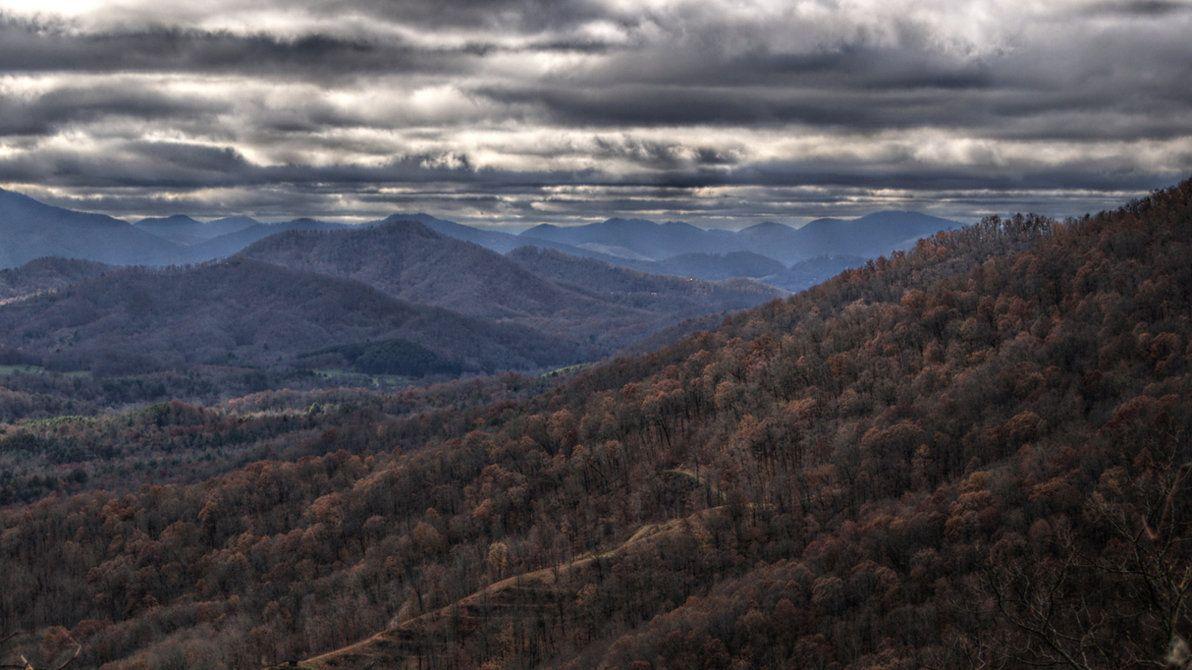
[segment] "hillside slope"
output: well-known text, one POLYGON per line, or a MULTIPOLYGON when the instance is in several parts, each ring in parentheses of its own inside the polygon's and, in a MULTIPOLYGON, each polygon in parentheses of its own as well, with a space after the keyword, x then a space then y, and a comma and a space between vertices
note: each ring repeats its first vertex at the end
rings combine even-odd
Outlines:
POLYGON ((177 245, 125 222, 105 215, 83 213, 48 205, 18 193, 0 190, 0 268, 17 267, 33 259, 50 256, 97 261, 112 264, 164 265, 177 262, 183 257, 177 245))
POLYGON ((623 306, 663 313, 682 318, 752 307, 778 297, 781 293, 770 287, 744 278, 717 282, 648 274, 591 259, 575 257, 555 251, 523 246, 508 256, 535 274, 547 278, 574 291, 623 306))
POLYGON ((866 257, 843 255, 831 255, 829 256, 820 256, 795 263, 772 274, 761 278, 764 282, 791 292, 798 292, 809 288, 828 280, 846 270, 863 266, 867 261, 866 257))
POLYGON ((0 302, 5 302, 43 292, 60 289, 73 283, 101 275, 114 269, 110 266, 92 261, 48 257, 33 260, 19 267, 0 270, 0 302))
POLYGON ((528 329, 472 319, 444 310, 402 302, 360 283, 281 268, 245 258, 210 265, 161 271, 126 269, 73 285, 61 291, 0 307, 0 339, 15 349, 66 365, 117 370, 148 370, 203 363, 256 366, 292 364, 298 355, 334 346, 402 338, 422 346, 471 370, 535 367, 572 361, 573 352, 528 329))
POLYGON ((403 300, 446 308, 463 314, 528 326, 572 344, 584 356, 606 353, 688 317, 753 306, 776 296, 776 292, 758 285, 725 286, 644 275, 588 260, 523 247, 507 257, 473 244, 441 235, 412 220, 392 220, 371 227, 327 233, 290 233, 266 239, 245 249, 243 256, 294 269, 360 281, 403 300), (522 261, 544 254, 585 268, 581 287, 541 265, 522 261))
POLYGON ((245 249, 243 256, 290 268, 360 281, 404 300, 439 306, 466 314, 491 318, 510 318, 561 313, 571 309, 580 298, 531 273, 500 255, 475 245, 442 236, 413 221, 389 221, 373 227, 329 233, 293 232, 268 238, 245 249))
POLYGON ((346 225, 305 218, 279 223, 256 223, 197 243, 185 250, 185 254, 189 262, 200 262, 225 258, 233 255, 259 241, 273 236, 295 231, 326 231, 348 229, 346 225))
MULTIPOLYGON (((1121 211, 1064 226, 1032 218, 994 223, 920 244, 914 255, 853 272, 793 300, 742 315, 724 329, 659 355, 654 374, 631 378, 636 364, 594 370, 541 406, 537 415, 552 428, 538 449, 570 455, 564 472, 515 470, 530 483, 536 508, 550 507, 577 527, 573 561, 487 586, 449 606, 450 616, 419 614, 358 645, 312 658, 307 667, 353 667, 362 655, 405 668, 427 661, 469 665, 504 658, 493 651, 507 625, 527 638, 515 659, 546 658, 563 667, 786 667, 796 658, 845 667, 964 667, 982 657, 1016 666, 1083 658, 1088 667, 1128 667, 1143 658, 1159 664, 1192 631, 1186 571, 1191 562, 1192 408, 1184 399, 1191 390, 1192 272, 1179 259, 1192 248, 1192 182, 1121 211), (661 522, 682 530, 655 549, 626 550, 661 522), (602 518, 625 519, 619 530, 594 543, 582 529, 602 518), (592 543, 598 568, 571 579, 592 543), (563 512, 579 503, 589 514, 563 512)), ((531 569, 535 564, 534 524, 500 544, 531 569)), ((464 510, 482 508, 486 468, 464 510)), ((512 426, 492 436, 494 444, 514 443, 523 430, 512 426)))
POLYGON ((363 411, 354 430, 329 431, 316 441, 319 455, 294 462, 260 462, 201 484, 63 497, 0 514, 0 609, 16 628, 68 626, 84 647, 83 662, 111 668, 245 666, 303 658, 304 667, 779 668, 1158 667, 1192 635, 1188 601, 1192 502, 1192 345, 1192 181, 1114 212, 1063 224, 1032 217, 995 221, 921 241, 913 251, 848 272, 802 294, 731 317, 723 326, 652 354, 591 367, 530 400, 498 403, 450 432, 422 433, 363 411))

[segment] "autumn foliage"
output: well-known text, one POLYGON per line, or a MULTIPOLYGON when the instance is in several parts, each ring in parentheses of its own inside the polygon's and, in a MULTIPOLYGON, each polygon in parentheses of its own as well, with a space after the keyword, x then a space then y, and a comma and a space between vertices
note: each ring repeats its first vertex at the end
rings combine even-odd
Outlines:
MULTIPOLYGON (((113 668, 257 667, 302 658, 309 667, 909 668, 1140 668, 1187 662, 1192 578, 1189 479, 1192 457, 1192 181, 1112 212, 1062 223, 1034 216, 995 220, 921 241, 912 252, 872 262, 789 300, 771 303, 651 355, 619 359, 579 373, 543 393, 424 407, 409 416, 384 403, 294 419, 308 446, 185 483, 56 495, 0 511, 0 622, 19 630, 66 626, 83 646, 82 663, 113 668)), ((252 424, 267 440, 292 433, 275 418, 252 424)), ((231 408, 193 420, 228 431, 231 408)))

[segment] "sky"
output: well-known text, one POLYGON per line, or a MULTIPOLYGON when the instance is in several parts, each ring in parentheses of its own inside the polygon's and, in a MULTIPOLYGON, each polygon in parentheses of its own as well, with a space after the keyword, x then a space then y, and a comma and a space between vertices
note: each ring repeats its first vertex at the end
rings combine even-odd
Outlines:
POLYGON ((853 216, 880 209, 914 209, 969 221, 987 213, 1030 211, 1062 216, 1107 208, 1192 175, 1192 1, 1160 0, 560 0, 207 0, 203 2, 0 0, 0 185, 59 205, 129 217, 175 213, 208 216, 246 214, 272 219, 303 215, 351 220, 419 210, 467 223, 516 228, 542 222, 577 223, 617 216, 688 220, 698 225, 735 228, 765 220, 797 223, 821 216, 853 216))

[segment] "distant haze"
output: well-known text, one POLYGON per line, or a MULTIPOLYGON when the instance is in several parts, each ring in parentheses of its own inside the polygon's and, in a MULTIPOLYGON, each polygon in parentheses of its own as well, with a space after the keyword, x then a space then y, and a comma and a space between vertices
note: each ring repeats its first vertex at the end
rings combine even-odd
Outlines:
POLYGON ((195 3, 0 0, 0 185, 60 206, 129 218, 182 212, 199 218, 241 214, 272 221, 300 216, 375 219, 395 211, 424 211, 465 223, 525 228, 540 223, 587 223, 609 217, 679 219, 704 227, 738 227, 770 220, 796 224, 822 216, 848 217, 885 209, 916 210, 967 222, 987 212, 1081 213, 1101 209, 1185 177, 1192 169, 1192 12, 1186 1, 1058 0, 1054 2, 906 0, 668 0, 323 1, 235 0, 195 3))

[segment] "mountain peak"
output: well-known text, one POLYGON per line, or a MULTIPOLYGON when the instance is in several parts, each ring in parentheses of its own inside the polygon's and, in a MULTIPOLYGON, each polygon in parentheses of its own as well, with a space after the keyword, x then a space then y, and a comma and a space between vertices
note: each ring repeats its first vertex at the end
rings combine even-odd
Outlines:
POLYGON ((771 221, 766 221, 741 229, 740 233, 750 233, 773 232, 784 233, 795 230, 791 226, 777 222, 771 221))
POLYGON ((949 227, 957 227, 962 224, 951 220, 911 210, 882 210, 859 217, 856 222, 876 223, 915 224, 932 224, 945 225, 949 227))
POLYGON ((199 221, 187 215, 181 214, 174 214, 163 217, 147 217, 136 222, 136 225, 147 225, 151 226, 160 225, 202 225, 199 221))
POLYGON ((422 212, 408 213, 398 212, 389 215, 380 221, 381 224, 397 221, 412 221, 424 224, 441 221, 443 221, 432 215, 422 212))
POLYGON ((378 225, 368 230, 374 230, 383 234, 394 235, 412 235, 427 238, 442 238, 442 236, 426 226, 423 222, 413 218, 398 218, 388 217, 378 225))

